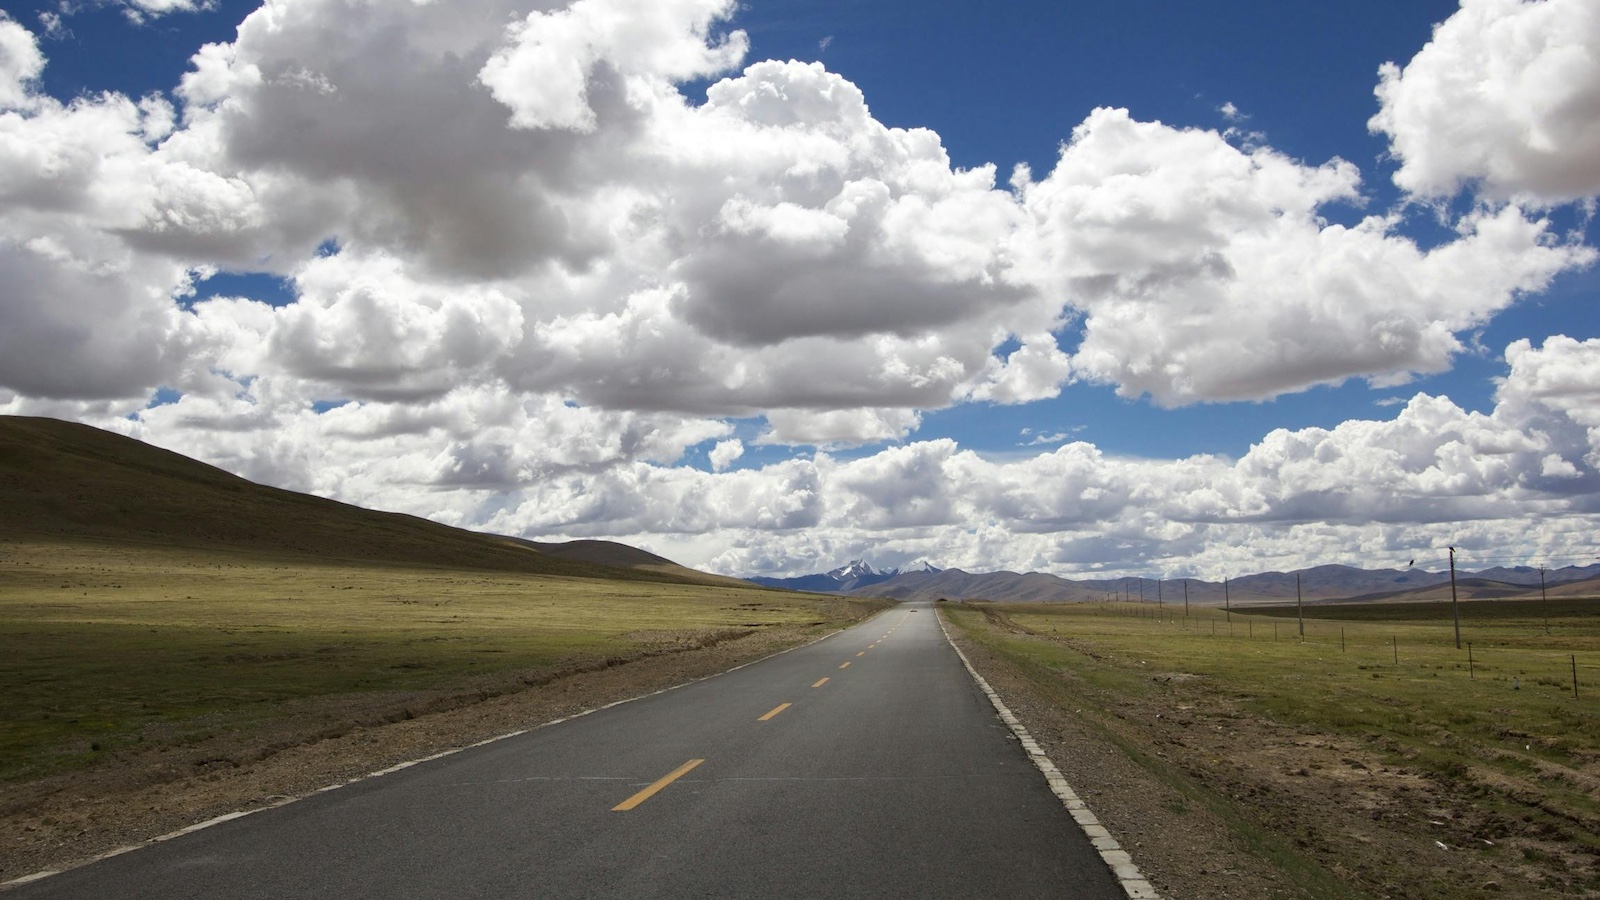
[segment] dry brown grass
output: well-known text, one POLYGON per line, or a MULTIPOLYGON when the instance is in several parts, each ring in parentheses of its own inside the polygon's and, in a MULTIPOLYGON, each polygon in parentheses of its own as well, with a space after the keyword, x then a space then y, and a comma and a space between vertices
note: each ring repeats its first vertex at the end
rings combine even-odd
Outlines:
POLYGON ((492 681, 499 676, 695 647, 779 626, 827 626, 882 604, 744 588, 524 575, 503 572, 316 563, 219 551, 15 541, 0 542, 0 692, 9 698, 0 715, 0 780, 23 779, 90 763, 101 753, 154 741, 176 741, 273 716, 288 700, 353 693, 374 694, 492 681))

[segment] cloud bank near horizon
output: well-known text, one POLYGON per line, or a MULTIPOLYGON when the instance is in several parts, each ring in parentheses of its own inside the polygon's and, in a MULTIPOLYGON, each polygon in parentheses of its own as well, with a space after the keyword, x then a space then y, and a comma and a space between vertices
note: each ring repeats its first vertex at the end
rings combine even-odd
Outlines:
MULTIPOLYGON (((170 97, 104 94, 62 102, 37 90, 46 55, 26 26, 0 15, 0 412, 58 415, 113 427, 270 483, 518 535, 619 536, 725 572, 803 572, 871 546, 949 564, 1068 570, 1106 563, 1223 569, 1244 554, 1341 553, 1381 541, 1432 542, 1451 521, 1487 545, 1571 551, 1596 511, 1600 400, 1582 387, 1600 346, 1559 336, 1511 345, 1496 410, 1484 416, 1420 394, 1390 420, 1265 435, 1242 459, 1117 460, 1076 442, 1014 462, 988 461, 948 440, 916 441, 846 462, 828 449, 909 438, 927 411, 965 403, 1028 404, 1085 381, 1166 407, 1269 398, 1358 378, 1383 387, 1449 369, 1469 333, 1561 273, 1593 265, 1595 250, 1555 232, 1549 209, 1600 195, 1591 109, 1600 93, 1600 17, 1579 0, 1469 0, 1407 65, 1382 69, 1373 128, 1390 137, 1399 185, 1426 203, 1477 190, 1446 241, 1424 247, 1401 231, 1403 211, 1349 213, 1365 204, 1361 171, 1342 159, 1310 164, 1223 132, 1139 121, 1126 110, 1097 108, 1072 130, 1049 173, 953 168, 936 132, 883 126, 856 85, 818 63, 749 61, 732 0, 584 0, 536 9, 503 0, 440 4, 277 0, 244 20, 233 43, 204 45, 170 97), (812 457, 744 469, 731 418, 764 420, 760 443, 821 446, 812 457), (198 295, 215 272, 269 273, 289 285, 293 302, 198 295), (710 445, 711 473, 680 464, 699 445, 710 445), (678 86, 696 78, 713 82, 696 104, 678 86)), ((203 3, 135 3, 152 15, 203 3)))

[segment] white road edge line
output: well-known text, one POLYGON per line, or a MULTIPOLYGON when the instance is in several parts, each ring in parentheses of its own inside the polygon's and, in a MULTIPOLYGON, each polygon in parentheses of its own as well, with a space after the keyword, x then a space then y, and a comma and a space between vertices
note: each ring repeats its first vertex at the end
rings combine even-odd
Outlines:
POLYGON ((947 641, 958 655, 969 674, 994 706, 1000 719, 1005 722, 1019 741, 1031 760, 1046 778, 1052 791, 1062 802, 1093 845, 1131 900, 1160 900, 1159 895, 1133 862, 1131 856, 1110 834, 1084 802, 1074 791, 1042 749, 988 683, 976 670, 951 637, 943 618, 935 607, 936 618, 947 641))
MULTIPOLYGON (((284 798, 253 808, 227 813, 138 843, 127 845, 53 869, 36 872, 0 883, 0 891, 45 879, 75 869, 256 813, 284 806, 306 798, 393 773, 421 764, 494 743, 632 702, 661 694, 725 675, 787 653, 820 643, 849 629, 838 629, 815 639, 715 673, 651 692, 613 702, 466 745, 390 766, 376 771, 322 787, 301 795, 284 798)), ((849 628, 853 628, 879 617, 874 616, 849 628)))

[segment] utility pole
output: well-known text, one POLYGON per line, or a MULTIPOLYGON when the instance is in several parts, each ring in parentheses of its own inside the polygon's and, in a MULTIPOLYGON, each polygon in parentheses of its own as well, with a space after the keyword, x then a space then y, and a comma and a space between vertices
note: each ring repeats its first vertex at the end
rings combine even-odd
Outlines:
POLYGON ((1540 575, 1541 597, 1543 614, 1544 630, 1547 635, 1549 634, 1548 613, 1545 573, 1545 566, 1539 567, 1540 575))
POLYGON ((1158 598, 1158 617, 1164 616, 1164 601, 1162 595, 1162 579, 1158 578, 1157 580, 1158 598))
POLYGON ((1297 598, 1297 614, 1299 635, 1304 641, 1303 602, 1301 588, 1301 577, 1297 572, 1296 576, 1297 598))
POLYGON ((1231 624, 1231 603, 1229 589, 1229 581, 1226 576, 1224 580, 1225 604, 1225 620, 1231 624))
POLYGON ((1141 603, 1147 602, 1146 600, 1142 576, 1138 578, 1139 588, 1141 596, 1141 603))
POLYGON ((1184 591, 1184 614, 1187 619, 1189 613, 1189 603, 1187 579, 1185 579, 1183 583, 1184 591))
POLYGON ((1462 646, 1460 633, 1455 564, 1455 549, 1452 545, 1449 550, 1452 599, 1452 611, 1454 624, 1456 649, 1460 650, 1462 646))

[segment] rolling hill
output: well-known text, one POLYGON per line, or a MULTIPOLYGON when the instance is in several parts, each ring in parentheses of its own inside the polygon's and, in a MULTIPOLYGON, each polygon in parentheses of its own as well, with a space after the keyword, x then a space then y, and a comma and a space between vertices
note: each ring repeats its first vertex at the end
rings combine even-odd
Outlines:
POLYGON ((663 575, 678 579, 699 583, 735 587, 748 587, 750 583, 740 579, 704 572, 681 565, 666 558, 629 545, 610 541, 583 539, 566 542, 538 542, 521 539, 512 539, 548 556, 609 567, 663 575))
POLYGON ((89 426, 47 418, 0 416, 0 540, 113 541, 337 561, 477 569, 577 577, 703 583, 736 582, 688 569, 639 549, 602 541, 544 544, 458 529, 413 516, 370 510, 323 498, 260 485, 176 453, 89 426))

